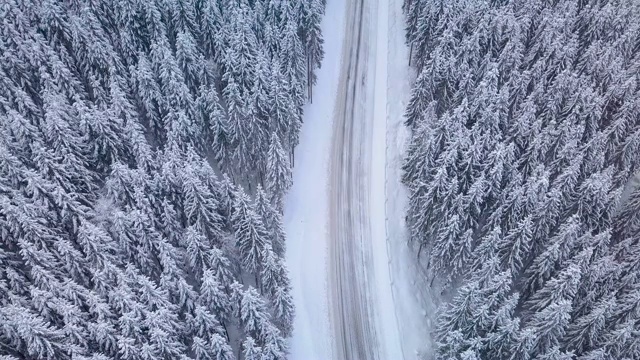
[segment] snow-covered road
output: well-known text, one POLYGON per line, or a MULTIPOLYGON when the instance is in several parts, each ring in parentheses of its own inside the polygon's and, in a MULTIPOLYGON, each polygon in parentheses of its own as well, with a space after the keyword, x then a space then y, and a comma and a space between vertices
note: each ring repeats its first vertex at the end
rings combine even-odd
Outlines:
POLYGON ((428 335, 421 314, 426 314, 415 288, 411 255, 407 247, 403 221, 406 196, 399 181, 400 165, 404 144, 403 110, 409 94, 410 84, 403 34, 402 0, 328 0, 326 13, 322 26, 326 51, 312 103, 306 109, 300 144, 296 151, 293 185, 285 206, 285 222, 288 239, 287 260, 291 275, 296 313, 290 360, 414 360, 428 335))
POLYGON ((358 0, 349 2, 346 15, 348 20, 343 48, 342 65, 335 109, 329 184, 329 268, 330 310, 334 342, 334 360, 403 359, 392 296, 385 231, 385 140, 387 83, 388 0, 358 0))
POLYGON ((330 171, 329 256, 329 283, 331 299, 331 316, 334 339, 335 359, 371 360, 380 359, 375 325, 372 283, 370 237, 369 198, 370 179, 366 160, 371 152, 367 147, 370 141, 371 129, 366 118, 368 79, 369 27, 368 17, 370 8, 365 8, 371 0, 349 1, 347 12, 348 25, 343 50, 343 65, 341 70, 338 96, 334 116, 334 125, 330 171))

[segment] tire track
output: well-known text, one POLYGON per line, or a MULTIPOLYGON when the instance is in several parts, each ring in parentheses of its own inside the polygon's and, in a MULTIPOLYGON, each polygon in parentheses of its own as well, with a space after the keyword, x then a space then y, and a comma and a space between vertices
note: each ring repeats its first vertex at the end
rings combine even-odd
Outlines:
POLYGON ((371 272, 366 269, 371 264, 370 244, 365 244, 370 240, 369 207, 369 185, 363 160, 368 159, 367 146, 371 138, 370 126, 366 125, 365 113, 367 80, 366 75, 368 42, 365 13, 365 0, 348 2, 346 33, 343 49, 343 61, 336 107, 331 159, 329 223, 330 231, 329 255, 330 259, 329 269, 331 314, 334 337, 334 354, 337 360, 375 360, 379 358, 378 340, 373 322, 374 318, 372 301, 373 297, 369 288, 371 272))

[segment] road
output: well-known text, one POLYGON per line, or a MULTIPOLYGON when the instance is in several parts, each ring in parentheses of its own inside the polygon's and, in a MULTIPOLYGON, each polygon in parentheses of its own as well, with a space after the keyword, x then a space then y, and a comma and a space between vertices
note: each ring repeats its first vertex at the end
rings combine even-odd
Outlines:
POLYGON ((334 123, 331 158, 329 168, 329 283, 330 309, 334 346, 334 356, 336 360, 369 360, 384 359, 380 336, 376 331, 376 295, 373 264, 370 210, 372 121, 371 116, 373 106, 371 70, 368 63, 371 55, 372 34, 376 32, 371 23, 373 0, 348 1, 346 15, 347 19, 339 86, 334 114, 334 123))

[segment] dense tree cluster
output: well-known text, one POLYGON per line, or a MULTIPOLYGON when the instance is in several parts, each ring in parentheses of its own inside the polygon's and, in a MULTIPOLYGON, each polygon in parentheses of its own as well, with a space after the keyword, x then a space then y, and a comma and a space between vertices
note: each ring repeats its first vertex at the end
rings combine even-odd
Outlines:
POLYGON ((7 0, 0 3, 0 359, 127 359, 269 360, 285 358, 294 313, 287 270, 283 260, 285 244, 281 221, 282 197, 291 185, 291 160, 298 138, 303 104, 309 97, 315 70, 323 56, 319 22, 324 10, 324 0, 93 0, 89 1, 7 0))
POLYGON ((403 180, 410 190, 409 221, 413 246, 443 286, 455 290, 452 299, 441 309, 436 326, 436 359, 493 360, 609 360, 640 359, 640 59, 640 2, 632 0, 405 0, 404 7, 408 19, 407 38, 418 75, 407 110, 407 124, 413 132, 405 161, 403 180))

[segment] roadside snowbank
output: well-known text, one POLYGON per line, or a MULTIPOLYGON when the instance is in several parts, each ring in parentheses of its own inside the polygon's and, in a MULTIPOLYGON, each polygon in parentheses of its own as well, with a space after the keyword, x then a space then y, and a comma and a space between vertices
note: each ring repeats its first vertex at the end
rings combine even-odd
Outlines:
POLYGON ((338 0, 328 0, 322 26, 325 54, 321 69, 317 73, 318 81, 314 89, 313 103, 306 105, 304 123, 301 130, 300 144, 296 150, 296 161, 293 173, 293 185, 286 198, 284 219, 287 236, 287 246, 286 259, 292 283, 292 294, 296 309, 293 335, 290 341, 290 360, 329 360, 333 358, 327 291, 327 264, 328 166, 330 153, 333 118, 333 110, 335 105, 344 33, 344 24, 345 2, 338 0))
POLYGON ((431 293, 425 272, 416 260, 415 251, 407 246, 408 233, 405 222, 406 208, 408 204, 408 193, 401 181, 401 167, 406 145, 409 138, 409 131, 404 125, 404 112, 410 97, 411 88, 415 76, 408 64, 408 49, 405 43, 404 32, 405 23, 402 11, 402 0, 379 0, 381 5, 387 2, 388 10, 387 88, 386 155, 386 224, 388 252, 395 313, 398 324, 404 360, 418 359, 418 354, 430 354, 432 350, 431 337, 429 333, 436 310, 436 297, 431 293))
POLYGON ((373 14, 375 37, 370 54, 370 63, 376 65, 371 68, 371 76, 374 80, 373 106, 369 118, 373 121, 372 132, 370 167, 371 171, 370 214, 373 267, 376 291, 375 295, 377 304, 377 332, 379 340, 383 343, 380 347, 384 353, 380 354, 380 359, 406 359, 403 353, 403 349, 400 329, 403 325, 398 317, 397 305, 394 301, 391 261, 392 253, 388 244, 386 204, 388 200, 386 188, 387 159, 386 150, 388 142, 386 127, 389 119, 388 104, 397 94, 390 93, 388 86, 399 79, 394 78, 400 74, 389 73, 389 60, 396 56, 390 52, 390 41, 393 36, 389 31, 390 5, 394 0, 377 0, 377 5, 373 14))

